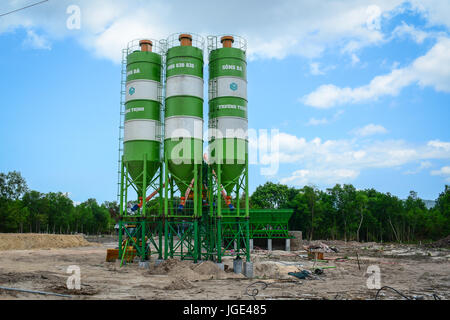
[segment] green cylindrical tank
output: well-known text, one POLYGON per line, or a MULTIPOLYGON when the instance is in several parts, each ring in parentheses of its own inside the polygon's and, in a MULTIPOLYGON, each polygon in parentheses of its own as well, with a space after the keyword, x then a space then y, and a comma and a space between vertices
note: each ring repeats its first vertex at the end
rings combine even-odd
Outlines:
POLYGON ((130 48, 127 57, 127 64, 125 110, 123 160, 126 167, 131 178, 141 194, 142 192, 144 161, 146 156, 146 186, 150 182, 158 169, 160 164, 160 132, 161 128, 160 119, 160 104, 161 73, 162 61, 161 57, 158 53, 152 52, 153 42, 149 40, 141 40, 139 43, 139 48, 130 48))
POLYGON ((203 38, 194 35, 194 46, 192 34, 177 34, 169 37, 166 61, 166 84, 165 107, 165 152, 167 159, 169 172, 173 175, 181 193, 184 194, 194 175, 194 164, 202 164, 203 141, 203 38))
POLYGON ((218 175, 217 164, 221 163, 221 182, 227 192, 231 192, 236 184, 235 179, 241 175, 245 167, 245 161, 248 150, 248 138, 247 132, 248 128, 247 113, 247 89, 245 40, 239 37, 231 36, 220 37, 221 47, 210 51, 209 58, 209 145, 210 161, 218 175))

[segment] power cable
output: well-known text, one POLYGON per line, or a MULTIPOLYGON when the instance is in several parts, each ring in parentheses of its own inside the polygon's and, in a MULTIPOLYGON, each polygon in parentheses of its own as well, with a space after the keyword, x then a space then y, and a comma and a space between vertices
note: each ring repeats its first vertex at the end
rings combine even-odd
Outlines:
POLYGON ((16 9, 12 11, 1 14, 0 13, 0 17, 1 17, 20 11, 34 6, 50 1, 48 0, 43 0, 45 1, 41 1, 24 7, 17 9, 16 9))

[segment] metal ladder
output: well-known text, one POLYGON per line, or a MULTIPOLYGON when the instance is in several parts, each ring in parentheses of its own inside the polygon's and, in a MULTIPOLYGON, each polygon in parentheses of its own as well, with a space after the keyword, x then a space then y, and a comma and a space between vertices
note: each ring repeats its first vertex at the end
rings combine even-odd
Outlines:
POLYGON ((122 159, 123 151, 124 129, 125 106, 126 94, 126 65, 127 49, 122 49, 121 72, 121 79, 120 102, 120 112, 119 129, 119 133, 118 144, 119 142, 118 151, 118 159, 117 182, 117 195, 116 199, 119 204, 120 198, 120 184, 122 159))

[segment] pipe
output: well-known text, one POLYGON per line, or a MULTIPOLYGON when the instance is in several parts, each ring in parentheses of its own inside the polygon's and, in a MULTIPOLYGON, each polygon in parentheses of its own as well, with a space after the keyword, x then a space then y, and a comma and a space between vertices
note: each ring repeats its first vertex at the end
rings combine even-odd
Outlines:
MULTIPOLYGON (((231 196, 228 196, 223 186, 221 185, 220 184, 221 193, 224 200, 227 206, 232 210, 234 209, 234 207, 231 203, 231 196)), ((206 163, 207 161, 208 163, 208 158, 206 153, 205 152, 203 156, 206 163)), ((216 180, 217 182, 218 180, 217 176, 214 170, 213 168, 212 171, 212 172, 216 180)))
MULTIPOLYGON (((136 211, 137 210, 143 206, 143 202, 142 197, 139 197, 139 204, 135 204, 131 209, 132 211, 136 211)), ((146 202, 150 201, 155 195, 159 192, 160 188, 158 188, 146 198, 146 202)), ((164 188, 165 184, 164 183, 162 187, 164 188)))
POLYGON ((56 296, 72 298, 72 296, 68 295, 54 293, 38 291, 30 290, 23 289, 13 288, 4 287, 0 286, 0 289, 5 290, 11 291, 15 291, 29 293, 47 295, 52 295, 56 296))
POLYGON ((181 200, 180 204, 178 208, 180 209, 178 210, 183 210, 183 209, 185 205, 186 199, 187 199, 189 195, 195 180, 195 178, 193 178, 190 184, 185 193, 185 196, 180 198, 181 200))
POLYGON ((151 40, 140 40, 139 43, 140 48, 141 46, 141 51, 146 52, 150 52, 152 51, 152 47, 153 45, 151 40))
POLYGON ((192 46, 192 36, 189 34, 180 34, 179 39, 181 46, 192 46))
POLYGON ((234 43, 234 37, 232 36, 222 36, 220 40, 223 46, 223 48, 231 48, 233 43, 234 43))

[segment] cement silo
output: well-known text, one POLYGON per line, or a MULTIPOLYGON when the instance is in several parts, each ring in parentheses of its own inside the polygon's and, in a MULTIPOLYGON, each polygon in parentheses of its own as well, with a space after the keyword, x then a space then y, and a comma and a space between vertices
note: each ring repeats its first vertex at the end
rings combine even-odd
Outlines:
MULTIPOLYGON (((247 89, 246 66, 246 54, 242 47, 234 47, 235 37, 231 36, 220 36, 221 47, 211 51, 209 55, 209 127, 210 157, 223 186, 228 193, 232 192, 237 183, 237 179, 245 169, 245 158, 247 151, 247 132, 248 128, 247 113, 247 89), (217 172, 220 164, 220 174, 217 172)), ((241 46, 246 42, 240 42, 241 46)))
POLYGON ((161 72, 162 66, 161 55, 152 51, 153 42, 149 40, 142 40, 139 42, 140 50, 136 50, 128 54, 127 59, 127 72, 125 113, 124 132, 124 157, 123 159, 129 175, 137 189, 139 195, 143 194, 143 188, 147 186, 160 166, 160 149, 161 145, 160 136, 160 117, 161 103, 158 96, 161 85, 161 72), (146 169, 144 181, 144 166, 146 169))
POLYGON ((166 63, 166 73, 164 143, 165 179, 166 183, 165 194, 165 218, 169 219, 165 223, 166 228, 166 256, 174 256, 177 247, 181 247, 181 258, 186 259, 192 259, 197 260, 199 254, 198 235, 198 220, 201 215, 201 192, 202 188, 201 173, 203 146, 203 59, 204 39, 200 36, 188 33, 178 33, 170 36, 167 40, 166 63), (181 228, 185 231, 180 243, 173 245, 173 233, 181 228), (191 243, 195 244, 191 248, 191 243))
MULTIPOLYGON (((126 80, 122 88, 122 103, 121 114, 123 133, 123 153, 121 159, 120 197, 119 246, 120 255, 123 256, 123 251, 130 247, 142 260, 146 260, 150 252, 146 242, 149 235, 148 223, 141 218, 155 216, 162 216, 162 209, 158 212, 149 212, 145 205, 155 194, 160 193, 160 200, 162 208, 162 191, 160 187, 162 183, 161 138, 161 100, 163 65, 159 41, 143 39, 130 42, 124 52, 122 73, 126 80), (137 194, 136 199, 128 194, 133 189, 137 194), (127 240, 126 244, 122 244, 123 235, 127 240), (153 49, 157 46, 159 53, 153 49), (152 196, 147 196, 148 191, 152 196)), ((160 230, 162 235, 162 224, 160 230)))
POLYGON ((227 247, 223 241, 225 240, 237 243, 237 251, 245 255, 250 259, 248 231, 249 226, 248 189, 248 145, 247 96, 247 80, 246 41, 239 36, 225 35, 223 36, 208 36, 209 66, 209 91, 208 152, 210 201, 213 205, 210 209, 210 214, 216 219, 217 253, 219 262, 227 247), (242 195, 245 199, 243 208, 240 202, 242 195))

